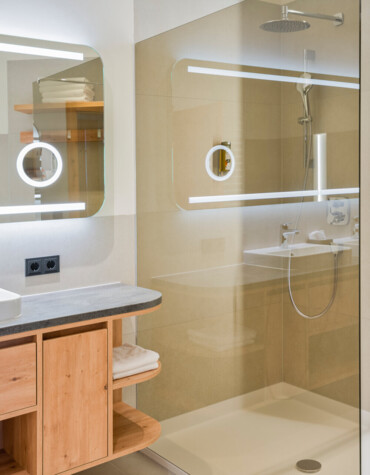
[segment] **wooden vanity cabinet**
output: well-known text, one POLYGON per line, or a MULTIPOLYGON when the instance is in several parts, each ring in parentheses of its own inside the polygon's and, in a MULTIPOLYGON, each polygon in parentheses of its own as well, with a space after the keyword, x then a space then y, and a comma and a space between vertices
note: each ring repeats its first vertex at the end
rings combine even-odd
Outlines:
MULTIPOLYGON (((122 402, 121 392, 122 388, 148 380, 159 374, 160 369, 113 381, 113 347, 122 345, 122 319, 133 313, 95 319, 90 322, 78 322, 7 337, 0 337, 0 443, 0 475, 37 475, 70 475, 145 448, 160 437, 160 424, 149 416, 122 402)), ((134 313, 138 315, 154 311, 159 306, 134 313)))

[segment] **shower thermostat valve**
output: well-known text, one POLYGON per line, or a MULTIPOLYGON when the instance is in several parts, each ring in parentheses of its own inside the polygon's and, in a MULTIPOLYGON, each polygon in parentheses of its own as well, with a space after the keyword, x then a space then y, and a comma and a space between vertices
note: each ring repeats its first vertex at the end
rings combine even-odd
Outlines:
POLYGON ((339 226, 348 225, 350 218, 350 201, 346 198, 341 198, 330 198, 328 202, 328 209, 327 220, 328 224, 339 226))

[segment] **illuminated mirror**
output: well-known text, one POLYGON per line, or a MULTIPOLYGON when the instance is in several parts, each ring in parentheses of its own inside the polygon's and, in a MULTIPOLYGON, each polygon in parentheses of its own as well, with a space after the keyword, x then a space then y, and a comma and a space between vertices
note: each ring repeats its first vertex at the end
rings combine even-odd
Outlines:
POLYGON ((304 201, 324 201, 334 197, 357 198, 359 190, 359 78, 213 62, 196 59, 182 59, 175 63, 171 75, 172 97, 172 149, 174 196, 178 207, 189 210, 225 207, 274 204, 304 201))
POLYGON ((86 46, 51 42, 0 35, 0 156, 2 171, 0 175, 0 222, 43 220, 92 216, 99 211, 104 201, 104 113, 103 68, 102 62, 96 51, 86 46))

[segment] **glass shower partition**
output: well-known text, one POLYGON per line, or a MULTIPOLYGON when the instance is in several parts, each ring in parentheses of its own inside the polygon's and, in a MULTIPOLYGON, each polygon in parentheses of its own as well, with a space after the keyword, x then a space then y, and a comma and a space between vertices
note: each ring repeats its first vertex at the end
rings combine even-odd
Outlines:
MULTIPOLYGON (((163 292, 163 307, 150 319, 138 321, 137 344, 161 353, 162 375, 137 388, 138 407, 162 422, 162 438, 151 447, 154 452, 191 475, 221 475, 294 474, 299 470, 322 468, 327 474, 360 475, 359 394, 359 2, 338 1, 335 8, 345 13, 343 26, 316 19, 309 20, 311 27, 303 32, 273 33, 260 29, 261 24, 280 17, 280 6, 258 0, 249 0, 136 44, 138 262, 138 284, 163 292)), ((294 9, 331 15, 331 3, 294 1, 294 9)))

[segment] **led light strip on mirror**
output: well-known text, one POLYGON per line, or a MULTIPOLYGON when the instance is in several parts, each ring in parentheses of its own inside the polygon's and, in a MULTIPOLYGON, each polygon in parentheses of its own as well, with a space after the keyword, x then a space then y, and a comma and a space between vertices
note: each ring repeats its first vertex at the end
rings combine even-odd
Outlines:
POLYGON ((207 75, 242 78, 249 79, 256 79, 268 81, 275 81, 289 83, 305 84, 309 83, 314 85, 335 87, 360 90, 360 85, 355 83, 315 79, 310 78, 309 80, 301 77, 295 77, 279 75, 274 75, 257 73, 237 71, 231 70, 210 68, 202 67, 188 66, 188 72, 193 73, 207 75))
POLYGON ((278 199, 291 198, 324 196, 339 195, 358 194, 361 190, 358 188, 343 188, 341 189, 311 190, 303 191, 280 192, 266 193, 243 194, 211 196, 189 197, 188 202, 192 204, 224 202, 243 201, 278 199))
POLYGON ((86 203, 80 202, 75 203, 62 203, 54 204, 32 205, 6 206, 0 206, 0 215, 6 215, 38 213, 58 212, 79 211, 84 211, 86 208, 86 203))
POLYGON ((84 54, 82 53, 67 51, 53 49, 12 44, 4 43, 0 43, 0 52, 5 52, 23 54, 38 56, 43 56, 56 58, 63 59, 68 59, 82 61, 84 60, 84 54))

